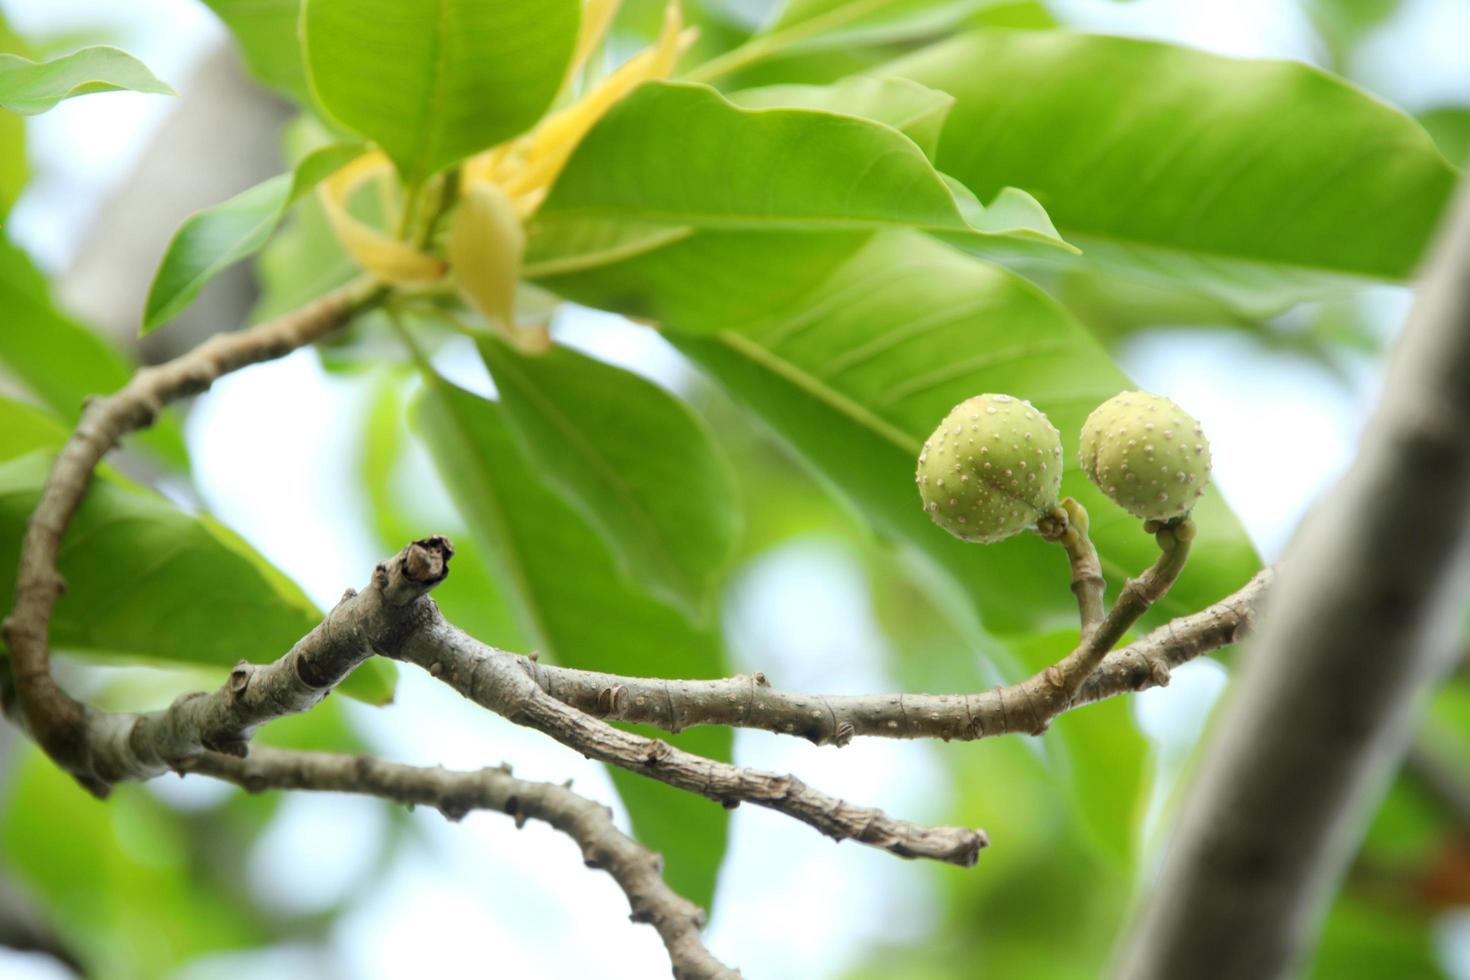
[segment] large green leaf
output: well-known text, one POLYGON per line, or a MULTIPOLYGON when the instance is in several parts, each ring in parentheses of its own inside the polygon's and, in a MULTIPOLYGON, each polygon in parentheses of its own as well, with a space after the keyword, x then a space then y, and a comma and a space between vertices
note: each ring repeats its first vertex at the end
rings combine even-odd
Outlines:
POLYGON ((614 107, 582 141, 538 214, 539 222, 592 219, 657 225, 776 230, 819 230, 912 226, 976 237, 1006 237, 1069 249, 1056 235, 1044 211, 1028 195, 1009 187, 994 190, 995 205, 984 209, 969 193, 959 192, 936 171, 913 141, 889 126, 853 116, 806 109, 742 109, 708 86, 649 82, 614 107))
POLYGON ((780 107, 813 109, 868 118, 886 124, 910 137, 932 159, 943 125, 954 100, 952 96, 905 79, 858 76, 827 85, 774 85, 742 90, 729 96, 732 102, 746 108, 769 108, 780 107))
POLYGON ((27 115, 43 113, 65 99, 88 94, 112 91, 129 90, 145 93, 172 95, 174 90, 153 75, 149 69, 134 57, 115 47, 98 46, 86 48, 41 64, 16 54, 0 53, 0 108, 27 115))
POLYGON ((299 38, 300 0, 202 0, 222 20, 237 42, 247 66, 254 77, 263 83, 294 98, 303 105, 310 105, 311 101, 299 38))
POLYGON ((529 128, 547 109, 562 83, 578 31, 580 4, 575 0, 305 0, 302 28, 308 72, 314 92, 327 111, 343 124, 380 144, 409 183, 416 183, 440 169, 529 128))
MULTIPOLYGON (((914 484, 914 465, 922 442, 954 404, 979 392, 1006 392, 1032 400, 1061 430, 1069 462, 1062 489, 1087 505, 1105 571, 1114 582, 1152 562, 1156 548, 1134 519, 1106 500, 1082 475, 1074 452, 1081 424, 1092 408, 1129 383, 1089 333, 1035 286, 998 266, 967 256, 916 232, 884 232, 865 240, 851 236, 705 234, 604 269, 542 283, 578 301, 660 320, 668 338, 794 447, 884 534, 921 552, 966 588, 992 630, 1020 630, 1059 624, 1071 605, 1063 555, 1031 534, 986 546, 967 545, 938 530, 921 510, 914 484), (696 288, 688 282, 695 269, 713 270, 696 288)), ((1218 495, 1210 491, 1194 513, 1201 530, 1196 556, 1160 610, 1173 615, 1200 608, 1243 583, 1258 565, 1251 546, 1218 495)))
POLYGON ((1024 187, 1040 200, 1065 236, 1083 249, 1084 259, 1132 275, 1196 283, 1248 307, 1266 306, 1323 290, 1349 277, 1402 281, 1414 272, 1457 175, 1417 122, 1345 82, 1299 62, 1235 60, 1150 41, 1048 32, 979 31, 939 44, 882 69, 950 93, 957 100, 941 138, 938 165, 983 198, 1006 186, 1024 187))
MULTIPOLYGON (((85 396, 111 393, 126 384, 134 370, 128 360, 97 334, 63 314, 53 305, 46 280, 22 251, 0 237, 0 307, 5 313, 5 324, 0 330, 0 365, 67 422, 79 420, 85 396)), ((128 437, 126 445, 138 445, 172 468, 187 470, 188 456, 181 427, 174 412, 164 412, 153 427, 128 437)))
POLYGON ((150 287, 143 316, 142 333, 146 334, 176 317, 217 273, 260 250, 292 204, 337 169, 364 152, 360 143, 343 142, 321 147, 305 157, 291 174, 281 174, 190 217, 173 236, 150 287))
MULTIPOLYGON (((718 677, 726 673, 718 629, 694 626, 679 613, 623 581, 609 552, 583 519, 547 487, 519 449, 499 407, 431 375, 412 413, 452 497, 493 563, 498 581, 508 584, 518 604, 522 626, 542 654, 568 666, 661 677, 718 677)), ((677 891, 708 908, 727 839, 727 814, 719 806, 648 779, 613 769, 612 776, 630 812, 637 837, 666 856, 666 879, 677 891)), ((670 738, 685 749, 728 761, 733 741, 728 729, 698 728, 670 738)))
MULTIPOLYGON (((320 621, 322 615, 293 583, 259 556, 245 542, 211 517, 186 515, 160 497, 105 469, 94 481, 64 537, 58 564, 68 588, 57 604, 49 632, 54 646, 65 651, 134 662, 177 662, 229 667, 241 658, 261 663, 274 660, 320 621)), ((66 438, 67 429, 35 408, 0 398, 0 604, 9 609, 26 521, 36 504, 56 450, 66 438)), ((376 704, 391 700, 395 673, 392 665, 376 658, 350 676, 342 691, 376 704)))
POLYGON ((498 340, 484 339, 478 347, 497 384, 504 415, 525 454, 545 480, 558 488, 601 533, 626 571, 650 591, 674 601, 692 613, 703 611, 719 574, 732 555, 739 529, 739 510, 731 467, 715 448, 704 425, 682 402, 644 378, 559 345, 541 356, 524 356, 498 340))

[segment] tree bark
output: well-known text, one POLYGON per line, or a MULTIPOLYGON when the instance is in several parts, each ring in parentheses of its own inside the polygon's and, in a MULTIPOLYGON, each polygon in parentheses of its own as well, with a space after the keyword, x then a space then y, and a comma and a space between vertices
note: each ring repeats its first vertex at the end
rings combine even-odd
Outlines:
POLYGON ((1465 606, 1470 538, 1470 194, 1463 189, 1428 265, 1403 335, 1391 362, 1383 396, 1351 470, 1297 534, 1288 551, 1253 648, 1249 650, 1184 806, 1174 841, 1116 966, 1115 976, 1129 980, 1265 979, 1291 975, 1301 964, 1324 910, 1391 775, 1410 743, 1417 708, 1433 684, 1454 666, 1465 606))

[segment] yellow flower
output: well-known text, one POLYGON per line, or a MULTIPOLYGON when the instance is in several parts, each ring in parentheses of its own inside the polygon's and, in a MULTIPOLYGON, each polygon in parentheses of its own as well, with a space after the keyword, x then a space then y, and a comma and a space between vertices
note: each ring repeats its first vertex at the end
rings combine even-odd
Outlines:
MULTIPOLYGON (((460 203, 450 228, 449 255, 457 286, 466 301, 523 348, 545 349, 545 328, 518 329, 514 321, 514 288, 519 276, 526 238, 521 224, 539 207, 584 136, 620 100, 645 81, 669 78, 679 58, 695 38, 695 30, 684 28, 678 0, 672 0, 666 8, 662 31, 654 45, 634 56, 572 103, 546 116, 531 131, 465 160, 460 168, 460 203)), ((366 182, 390 177, 393 165, 381 152, 373 151, 347 165, 325 181, 320 191, 326 215, 338 240, 359 265, 385 282, 401 286, 434 283, 450 270, 446 263, 351 216, 346 205, 351 193, 366 182)), ((584 0, 581 28, 562 91, 566 91, 605 36, 621 0, 584 0)))

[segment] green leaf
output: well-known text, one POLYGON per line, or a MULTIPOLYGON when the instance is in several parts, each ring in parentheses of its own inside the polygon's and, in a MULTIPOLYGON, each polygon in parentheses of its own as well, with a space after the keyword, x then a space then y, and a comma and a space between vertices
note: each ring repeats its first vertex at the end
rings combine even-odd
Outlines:
MULTIPOLYGON (((22 251, 0 237, 0 305, 7 318, 0 335, 0 367, 9 371, 44 404, 71 424, 79 420, 85 396, 111 393, 126 384, 133 372, 132 363, 104 339, 57 310, 50 297, 47 281, 22 251)), ((189 463, 183 432, 175 412, 164 412, 153 427, 128 437, 123 444, 145 448, 152 457, 172 468, 187 471, 189 463)))
POLYGON ((280 174, 222 203, 192 215, 173 237, 150 287, 140 332, 144 335, 173 319, 190 304, 209 280, 229 266, 255 253, 264 245, 291 205, 334 171, 364 152, 361 143, 343 142, 319 148, 304 158, 291 175, 280 174))
POLYGON ((86 48, 41 64, 16 54, 0 54, 0 108, 27 115, 45 112, 64 99, 95 93, 125 90, 156 94, 173 95, 174 91, 156 77, 136 58, 115 47, 98 46, 86 48))
MULTIPOLYGON (((568 666, 650 676, 708 678, 727 674, 718 628, 691 625, 680 613, 643 593, 620 576, 610 553, 584 520, 545 485, 517 445, 498 405, 456 388, 432 373, 411 413, 458 508, 492 562, 496 580, 510 585, 519 606, 521 625, 542 654, 568 666)), ((666 858, 665 878, 674 889, 708 909, 725 846, 729 815, 717 805, 637 775, 612 770, 613 779, 631 815, 636 836, 666 858)), ((732 735, 726 728, 697 728, 668 738, 681 747, 721 761, 731 759, 732 735)))
POLYGON ((1136 277, 1192 282, 1249 309, 1317 294, 1349 279, 1405 280, 1412 274, 1437 223, 1457 175, 1415 121, 1341 80, 1296 62, 1235 60, 1150 41, 1048 32, 978 31, 935 46, 881 69, 950 93, 957 99, 941 140, 937 163, 983 198, 1006 186, 1025 187, 1044 205, 1063 234, 1084 250, 1083 261, 1136 277))
POLYGON ((773 230, 823 230, 910 226, 977 236, 1002 236, 1070 249, 1056 234, 1044 211, 1028 195, 1010 188, 996 190, 1003 206, 986 210, 971 198, 962 202, 912 141, 889 126, 852 116, 805 109, 742 109, 709 87, 677 83, 647 83, 616 105, 582 140, 540 211, 540 219, 612 219, 643 224, 773 230))
MULTIPOLYGON (((68 588, 57 604, 49 632, 55 648, 97 657, 138 662, 176 662, 228 668, 241 658, 260 663, 275 660, 323 617, 298 588, 232 532, 210 517, 186 515, 163 499, 105 468, 93 483, 64 536, 58 564, 68 588)), ((30 406, 0 398, 0 595, 7 611, 13 595, 21 541, 56 451, 68 434, 64 427, 30 406)), ((391 700, 395 673, 391 664, 374 658, 348 678, 342 691, 375 704, 391 700)))
MULTIPOLYGON (((26 146, 25 120, 16 114, 0 112, 0 218, 8 212, 19 196, 29 176, 26 146)), ((29 53, 25 43, 0 16, 0 49, 16 53, 29 53)))
POLYGON ((789 0, 780 15, 762 35, 769 40, 780 39, 782 47, 834 47, 858 44, 890 43, 943 33, 968 16, 987 7, 1005 5, 995 0, 789 0))
POLYGON ((964 21, 990 8, 1016 6, 999 0, 789 0, 773 22, 741 46, 705 63, 690 73, 691 78, 703 81, 724 77, 767 59, 813 52, 841 51, 906 42, 947 34, 964 21))
POLYGON ((381 145, 407 182, 415 184, 444 167, 528 129, 550 105, 562 83, 578 31, 580 4, 574 0, 306 0, 301 23, 306 62, 313 90, 326 110, 344 125, 381 145))
POLYGON ((221 19, 235 39, 251 74, 259 81, 307 106, 312 104, 299 38, 300 0, 202 0, 221 19))
POLYGON ((480 340, 479 349, 497 384, 504 415, 525 454, 544 480, 557 488, 601 534, 616 556, 622 568, 648 590, 696 613, 704 610, 719 575, 731 557, 739 531, 739 507, 730 465, 716 449, 705 426, 683 403, 658 386, 623 369, 559 346, 540 356, 524 356, 496 339, 480 340))
POLYGON ((1443 106, 1421 114, 1418 118, 1448 159, 1470 165, 1470 107, 1458 106, 1443 106))
POLYGON ((747 89, 731 94, 730 101, 743 108, 805 108, 861 117, 883 123, 908 135, 932 160, 946 118, 955 101, 952 96, 906 79, 858 76, 827 85, 776 85, 747 89))
MULTIPOLYGON (((914 484, 915 461, 922 442, 953 405, 979 392, 1005 392, 1032 400, 1062 432, 1068 465, 1062 489, 1087 505, 1106 574, 1115 583, 1150 564, 1157 552, 1151 538, 1086 480, 1077 464, 1074 446, 1089 411, 1129 383, 1087 331, 1037 288, 1004 269, 960 253, 916 232, 887 232, 870 237, 707 233, 606 269, 543 283, 572 299, 662 321, 666 337, 788 442, 883 534, 919 552, 964 588, 992 631, 1021 631, 1058 625, 1075 618, 1060 550, 1029 534, 984 547, 962 543, 937 528, 921 510, 914 484), (719 270, 693 286, 687 284, 692 269, 719 270)), ((1258 565, 1248 539, 1217 493, 1210 491, 1195 512, 1201 534, 1193 561, 1158 612, 1172 616, 1199 609, 1242 584, 1258 565)))

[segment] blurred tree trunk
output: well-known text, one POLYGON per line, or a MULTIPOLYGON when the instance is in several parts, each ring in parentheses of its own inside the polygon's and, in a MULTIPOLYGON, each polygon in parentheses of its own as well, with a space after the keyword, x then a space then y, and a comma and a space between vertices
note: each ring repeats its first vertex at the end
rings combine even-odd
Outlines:
POLYGON ((1272 980, 1297 971, 1389 777, 1406 754, 1424 698, 1457 662, 1470 578, 1470 184, 1460 194, 1420 282, 1407 326, 1390 363, 1383 395, 1351 469, 1320 507, 1310 514, 1289 547, 1256 639, 1248 650, 1188 795, 1162 868, 1115 974, 1128 980, 1272 980))
POLYGON ((121 344, 140 347, 143 360, 155 362, 175 356, 214 332, 237 327, 247 316, 256 296, 249 264, 238 265, 215 278, 174 324, 139 344, 136 333, 150 282, 170 239, 190 214, 219 202, 283 170, 279 154, 280 129, 293 112, 288 105, 249 79, 232 47, 223 44, 204 56, 184 85, 176 107, 141 156, 129 177, 101 208, 73 262, 57 284, 61 304, 121 344))

